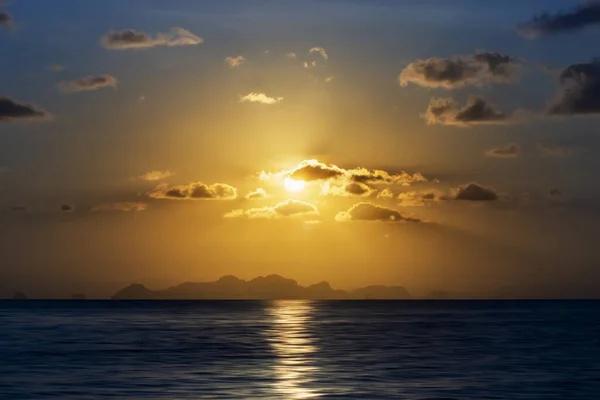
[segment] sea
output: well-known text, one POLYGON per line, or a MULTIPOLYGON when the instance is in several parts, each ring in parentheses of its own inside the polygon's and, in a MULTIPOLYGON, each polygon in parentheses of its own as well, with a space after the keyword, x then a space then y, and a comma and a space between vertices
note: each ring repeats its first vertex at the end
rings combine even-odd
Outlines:
POLYGON ((591 400, 600 399, 600 301, 182 301, 70 301, 0 300, 0 399, 408 399, 412 400, 489 399, 532 399, 591 400))

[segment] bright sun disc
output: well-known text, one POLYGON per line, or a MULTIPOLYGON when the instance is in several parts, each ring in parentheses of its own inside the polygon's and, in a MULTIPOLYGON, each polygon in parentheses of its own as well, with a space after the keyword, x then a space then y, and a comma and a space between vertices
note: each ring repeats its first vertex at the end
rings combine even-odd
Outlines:
POLYGON ((285 178, 284 183, 284 185, 285 189, 291 192, 299 192, 303 190, 305 186, 305 182, 301 180, 295 180, 288 177, 289 178, 285 178))

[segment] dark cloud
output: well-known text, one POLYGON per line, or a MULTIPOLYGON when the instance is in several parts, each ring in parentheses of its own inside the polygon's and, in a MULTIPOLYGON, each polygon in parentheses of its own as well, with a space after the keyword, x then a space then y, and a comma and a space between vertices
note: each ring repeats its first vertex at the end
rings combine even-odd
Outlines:
POLYGON ((101 38, 101 43, 104 48, 112 50, 139 49, 160 46, 174 46, 197 45, 204 43, 203 39, 182 28, 173 28, 170 33, 159 33, 154 38, 144 32, 129 29, 125 30, 113 30, 108 32, 105 36, 101 38))
POLYGON ((62 92, 69 93, 84 91, 91 91, 106 87, 116 87, 118 82, 114 76, 106 74, 95 76, 88 76, 71 81, 60 82, 58 86, 62 92))
POLYGON ((32 104, 20 103, 6 96, 0 96, 0 123, 15 121, 36 120, 49 118, 51 115, 47 112, 32 104))
POLYGON ((68 204, 62 204, 60 207, 60 211, 65 212, 70 212, 74 210, 73 206, 68 204))
POLYGON ((195 182, 187 185, 179 185, 175 186, 163 185, 159 185, 153 190, 147 193, 148 197, 158 199, 191 200, 230 200, 236 198, 237 194, 237 190, 233 187, 229 185, 221 183, 217 183, 210 185, 205 184, 201 182, 195 182))
POLYGON ((537 150, 542 154, 546 156, 555 157, 567 157, 573 155, 573 149, 557 145, 552 143, 546 142, 537 142, 536 145, 537 150))
POLYGON ((562 33, 578 31, 593 25, 600 24, 600 3, 596 1, 587 1, 570 10, 563 11, 552 14, 547 12, 533 17, 531 20, 518 25, 517 32, 523 36, 531 38, 545 36, 549 36, 562 33))
POLYGON ((5 165, 0 165, 0 173, 2 173, 11 172, 12 170, 11 168, 5 165))
POLYGON ((27 207, 23 206, 12 206, 11 209, 13 211, 23 213, 28 211, 27 207))
POLYGON ((395 222, 420 222, 420 219, 405 216, 397 211, 389 208, 378 206, 374 204, 365 202, 356 204, 346 211, 338 213, 335 220, 342 222, 345 221, 372 221, 395 222))
POLYGON ((442 58, 430 58, 413 62, 407 65, 401 72, 399 76, 399 81, 402 86, 407 86, 409 82, 425 87, 442 87, 448 89, 452 89, 468 85, 481 85, 485 83, 508 83, 516 77, 522 63, 512 57, 495 52, 480 52, 473 55, 461 55, 446 59, 442 58))
POLYGON ((347 184, 344 189, 348 193, 352 195, 359 196, 366 196, 372 193, 373 191, 369 186, 363 183, 357 182, 354 182, 347 184))
POLYGON ((318 209, 313 205, 302 201, 291 199, 279 203, 272 207, 253 208, 245 210, 241 209, 234 210, 224 215, 224 218, 238 218, 261 219, 274 219, 291 217, 312 216, 319 215, 318 209))
POLYGON ((600 60, 593 60, 592 62, 575 64, 569 66, 560 73, 559 78, 559 82, 561 89, 556 100, 549 108, 548 113, 552 115, 560 115, 593 114, 600 113, 600 60))
POLYGON ((471 183, 464 185, 462 185, 455 189, 452 197, 451 195, 451 199, 457 200, 476 201, 497 201, 499 197, 498 193, 493 189, 482 186, 477 183, 471 183))
POLYGON ((325 180, 340 177, 344 175, 344 170, 334 165, 328 165, 316 162, 316 160, 305 160, 298 165, 289 175, 290 178, 296 180, 310 181, 319 180, 325 180))
POLYGON ((13 18, 11 14, 5 11, 0 11, 0 26, 6 27, 10 27, 12 24, 13 18))
POLYGON ((513 158, 518 157, 520 151, 520 147, 517 143, 512 143, 501 147, 493 148, 485 152, 486 155, 492 157, 509 158, 513 158))
POLYGON ((486 124, 504 124, 509 122, 508 116, 481 97, 471 96, 464 107, 460 107, 452 98, 435 98, 431 100, 424 116, 429 124, 435 124, 463 126, 486 124))

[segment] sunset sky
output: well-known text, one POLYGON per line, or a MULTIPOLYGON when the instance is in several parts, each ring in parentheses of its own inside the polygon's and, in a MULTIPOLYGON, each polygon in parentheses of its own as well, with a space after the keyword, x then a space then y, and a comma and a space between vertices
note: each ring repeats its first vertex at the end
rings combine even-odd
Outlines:
POLYGON ((480 291, 505 286, 587 286, 599 283, 600 163, 600 62, 596 61, 600 31, 600 4, 574 1, 374 0, 222 0, 218 1, 160 0, 47 1, 13 0, 0 5, 0 296, 19 290, 46 295, 84 291, 101 293, 134 281, 160 288, 184 281, 205 281, 229 274, 245 279, 276 273, 306 284, 327 280, 335 287, 350 288, 373 284, 402 285, 414 293, 438 290, 480 291))

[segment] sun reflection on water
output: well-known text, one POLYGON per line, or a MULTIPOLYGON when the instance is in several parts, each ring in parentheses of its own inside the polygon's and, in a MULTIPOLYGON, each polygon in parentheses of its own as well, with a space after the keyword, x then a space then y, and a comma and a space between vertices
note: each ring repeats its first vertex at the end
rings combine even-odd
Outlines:
POLYGON ((309 329, 312 317, 314 306, 311 301, 275 301, 266 310, 271 319, 271 325, 267 332, 269 343, 277 357, 274 369, 276 378, 275 390, 286 399, 303 399, 320 397, 321 393, 316 388, 311 386, 320 368, 314 364, 315 356, 318 350, 315 344, 315 340, 309 329))

